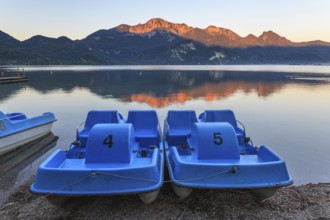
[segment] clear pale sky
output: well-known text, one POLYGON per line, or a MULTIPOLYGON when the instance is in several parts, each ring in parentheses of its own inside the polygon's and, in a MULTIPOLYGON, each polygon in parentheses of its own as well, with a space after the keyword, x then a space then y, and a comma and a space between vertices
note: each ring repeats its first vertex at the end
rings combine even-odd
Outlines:
POLYGON ((100 29, 109 29, 120 24, 126 24, 133 25, 147 22, 150 18, 159 17, 174 23, 185 23, 193 27, 206 28, 209 24, 230 29, 241 36, 245 36, 251 33, 258 36, 264 31, 272 30, 293 41, 299 41, 322 40, 330 42, 330 0, 204 0, 164 0, 160 1, 152 0, 39 0, 0 0, 0 30, 1 30, 20 40, 24 40, 36 35, 41 35, 52 37, 66 36, 72 39, 81 39, 100 29))

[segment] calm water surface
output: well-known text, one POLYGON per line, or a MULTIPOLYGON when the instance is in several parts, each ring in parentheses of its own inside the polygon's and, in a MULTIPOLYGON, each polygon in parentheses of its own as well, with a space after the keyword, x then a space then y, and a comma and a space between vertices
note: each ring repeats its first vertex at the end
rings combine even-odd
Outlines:
MULTIPOLYGON (((22 171, 17 176, 16 182, 29 175, 34 174, 37 166, 43 159, 57 148, 66 149, 74 139, 77 125, 84 121, 88 111, 94 109, 115 109, 126 116, 129 109, 157 109, 160 121, 164 120, 168 110, 173 109, 192 109, 196 111, 197 115, 207 109, 231 109, 235 112, 237 119, 244 123, 248 134, 256 146, 265 145, 270 147, 285 159, 290 173, 296 184, 302 184, 312 182, 330 182, 330 74, 330 67, 278 66, 250 66, 231 68, 223 70, 213 67, 187 67, 181 66, 177 67, 155 68, 148 66, 141 67, 124 67, 118 68, 98 67, 49 67, 37 68, 33 67, 25 68, 29 80, 28 84, 16 84, 0 85, 0 110, 4 112, 21 111, 31 116, 50 111, 55 113, 58 119, 53 128, 53 133, 59 137, 56 146, 52 148, 43 156, 22 171)), ((6 75, 14 74, 12 69, 0 69, 6 75)))

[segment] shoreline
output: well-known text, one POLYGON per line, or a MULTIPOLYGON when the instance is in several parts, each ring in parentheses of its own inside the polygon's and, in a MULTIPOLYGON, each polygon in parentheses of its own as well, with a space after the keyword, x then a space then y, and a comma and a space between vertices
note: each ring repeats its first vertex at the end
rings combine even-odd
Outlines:
POLYGON ((78 73, 84 71, 130 71, 134 70, 139 71, 206 71, 234 71, 243 72, 247 71, 262 72, 279 72, 302 73, 309 74, 311 73, 325 75, 329 74, 330 63, 319 64, 274 64, 266 63, 264 64, 232 64, 210 65, 188 65, 175 65, 171 64, 165 65, 145 64, 137 65, 132 64, 114 65, 11 65, 0 65, 0 70, 4 70, 16 73, 17 69, 23 69, 25 73, 31 72, 48 71, 52 73, 59 71, 72 71, 78 73))
POLYGON ((109 196, 74 197, 61 207, 56 207, 48 203, 44 196, 32 194, 29 190, 29 186, 34 181, 31 179, 13 193, 0 209, 0 215, 4 219, 96 219, 111 219, 116 218, 127 219, 131 218, 136 219, 231 219, 264 219, 265 217, 269 219, 326 219, 330 218, 330 183, 309 184, 298 186, 291 186, 280 189, 272 198, 263 201, 259 201, 254 195, 247 191, 237 190, 214 190, 194 189, 190 197, 184 200, 177 198, 172 189, 169 183, 164 184, 155 202, 149 205, 144 205, 139 199, 137 195, 109 196))

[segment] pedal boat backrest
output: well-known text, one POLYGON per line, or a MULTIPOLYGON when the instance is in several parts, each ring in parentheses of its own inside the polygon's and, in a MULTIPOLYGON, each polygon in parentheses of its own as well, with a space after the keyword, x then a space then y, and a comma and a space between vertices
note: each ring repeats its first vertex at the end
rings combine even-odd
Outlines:
POLYGON ((201 114, 200 119, 204 120, 206 122, 225 122, 230 123, 233 127, 237 127, 237 124, 235 116, 232 110, 206 110, 205 112, 201 114))
POLYGON ((128 114, 127 123, 131 123, 133 125, 134 129, 135 136, 140 145, 140 147, 148 147, 152 145, 159 145, 159 143, 161 136, 160 128, 157 113, 155 110, 132 110, 128 112, 128 114))
POLYGON ((113 110, 93 110, 89 112, 88 113, 84 128, 90 130, 95 124, 104 123, 119 123, 120 119, 121 120, 120 116, 118 112, 113 110))
POLYGON ((239 146, 233 126, 226 122, 218 122, 214 123, 195 123, 192 130, 191 138, 188 139, 188 143, 190 147, 194 148, 197 152, 197 156, 199 160, 221 159, 234 160, 239 160, 240 158, 239 146))
POLYGON ((135 133, 135 136, 158 136, 159 132, 159 123, 157 114, 155 110, 132 110, 128 112, 127 124, 128 123, 134 124, 133 125, 135 133))
POLYGON ((91 110, 93 111, 89 111, 85 122, 84 128, 79 132, 77 130, 77 140, 80 140, 82 146, 85 146, 89 135, 90 130, 92 129, 94 125, 102 123, 119 123, 122 119, 122 117, 117 111, 113 110, 91 110))
POLYGON ((230 110, 204 110, 206 111, 199 116, 200 121, 205 122, 226 122, 232 125, 236 132, 238 140, 240 145, 244 144, 245 133, 244 132, 240 127, 238 127, 237 121, 235 117, 234 112, 230 110))
POLYGON ((132 124, 96 124, 91 130, 89 136, 86 146, 86 153, 85 162, 86 164, 105 163, 130 163, 133 149, 135 145, 134 136, 134 130, 132 124))
POLYGON ((165 131, 166 140, 169 142, 174 144, 177 143, 177 144, 185 142, 187 137, 191 134, 191 130, 194 123, 197 122, 197 118, 194 110, 170 110, 168 112, 164 127, 165 131))

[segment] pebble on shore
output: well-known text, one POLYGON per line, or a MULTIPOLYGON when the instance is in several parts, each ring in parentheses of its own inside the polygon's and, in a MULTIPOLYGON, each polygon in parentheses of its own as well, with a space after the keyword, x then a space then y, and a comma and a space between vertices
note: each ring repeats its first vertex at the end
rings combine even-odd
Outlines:
POLYGON ((73 198, 67 203, 61 207, 55 207, 48 203, 44 196, 31 194, 29 190, 30 182, 20 187, 0 209, 0 215, 2 219, 119 219, 218 219, 315 219, 330 219, 330 184, 310 184, 299 186, 293 186, 280 189, 275 196, 267 200, 261 201, 247 191, 233 191, 209 190, 195 189, 188 199, 181 200, 177 198, 169 184, 165 184, 155 202, 149 205, 144 205, 136 195, 87 197, 79 197, 73 198))

